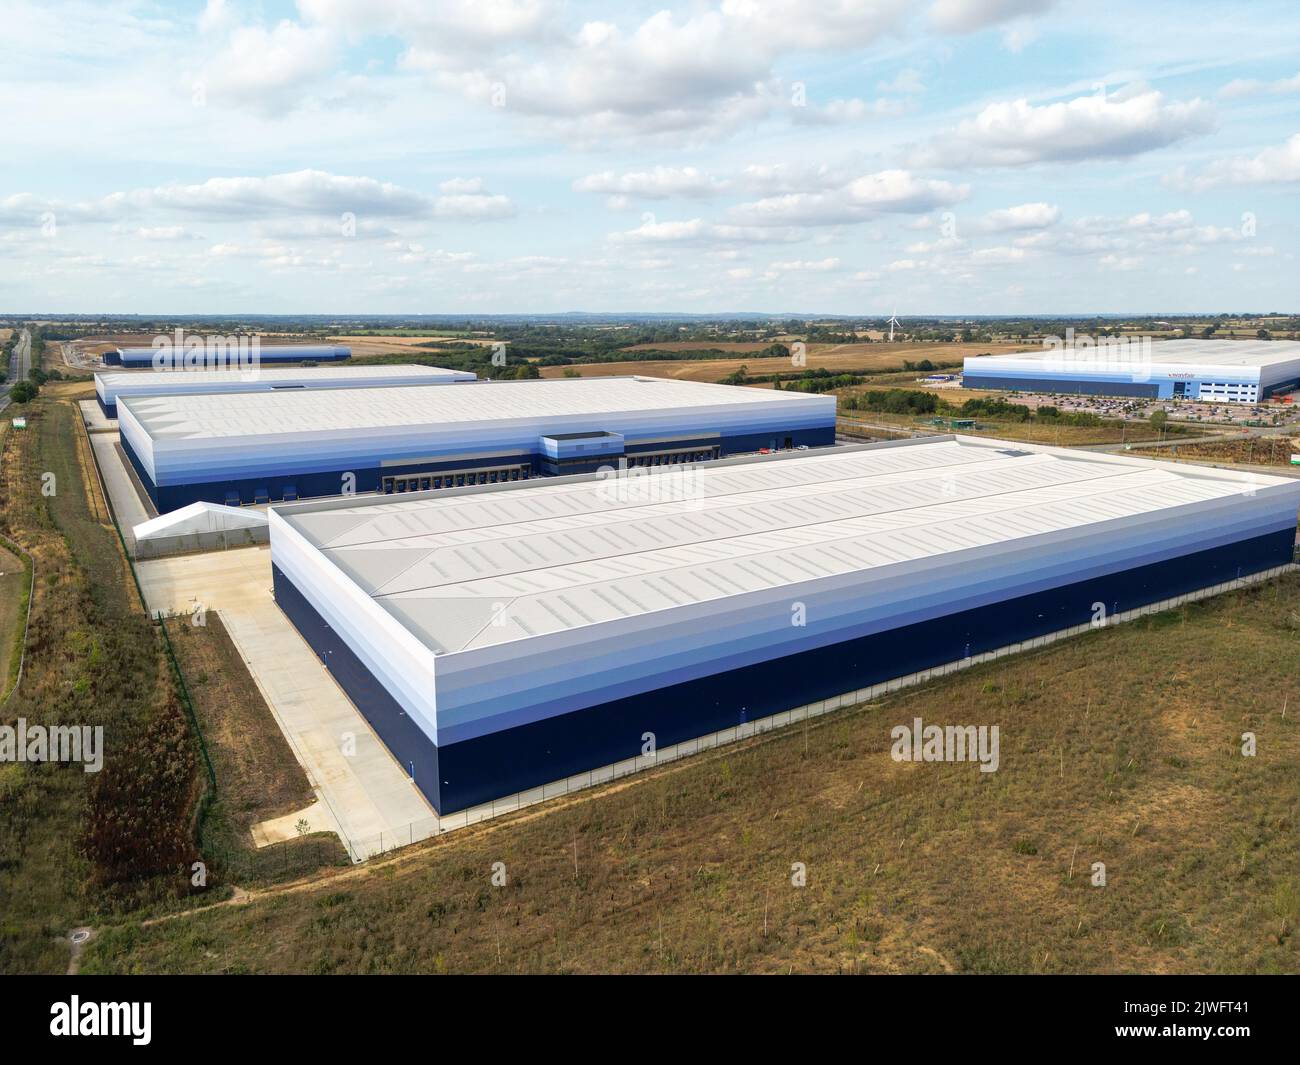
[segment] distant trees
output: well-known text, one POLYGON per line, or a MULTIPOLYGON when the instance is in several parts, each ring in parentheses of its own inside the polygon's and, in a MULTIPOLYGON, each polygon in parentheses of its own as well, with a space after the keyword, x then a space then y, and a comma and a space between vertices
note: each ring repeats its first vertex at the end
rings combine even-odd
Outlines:
POLYGON ((39 394, 39 386, 31 381, 20 381, 14 385, 10 392, 10 399, 17 404, 27 404, 39 394))
POLYGON ((864 392, 856 396, 841 397, 839 406, 851 410, 864 410, 895 414, 918 415, 933 414, 938 409, 939 401, 934 394, 917 390, 905 389, 891 389, 864 392))

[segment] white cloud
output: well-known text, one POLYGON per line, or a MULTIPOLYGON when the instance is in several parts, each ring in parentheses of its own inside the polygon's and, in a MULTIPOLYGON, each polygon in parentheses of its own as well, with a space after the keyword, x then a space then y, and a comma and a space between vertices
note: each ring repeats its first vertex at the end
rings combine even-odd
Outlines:
POLYGON ((273 27, 241 26, 229 31, 227 45, 217 53, 198 79, 210 101, 245 107, 267 114, 275 114, 290 110, 301 102, 306 87, 337 69, 340 40, 325 27, 304 26, 290 20, 282 20, 273 27))
POLYGON ((478 221, 498 220, 513 217, 516 213, 514 203, 505 195, 488 195, 470 194, 463 195, 440 196, 433 203, 433 213, 436 218, 447 220, 478 221))
POLYGON ((680 167, 656 166, 651 170, 618 174, 611 170, 590 174, 574 182, 573 187, 575 191, 645 199, 665 199, 674 197, 709 198, 725 190, 729 183, 713 177, 693 167, 680 167))
POLYGON ((689 220, 662 222, 650 220, 635 229, 610 235, 610 239, 616 243, 651 243, 740 244, 791 243, 806 239, 806 232, 794 227, 774 227, 716 224, 708 223, 699 218, 689 220))
POLYGON ((1061 213, 1059 207, 1042 202, 1022 204, 989 212, 981 219, 981 229, 992 232, 1043 229, 1054 224, 1059 220, 1061 213))
POLYGON ((792 0, 724 0, 718 8, 698 10, 681 19, 671 10, 659 10, 629 30, 609 21, 591 21, 570 32, 551 24, 538 38, 542 45, 523 53, 495 48, 453 49, 432 33, 419 36, 403 56, 405 69, 425 72, 434 82, 509 113, 543 120, 569 138, 593 142, 598 138, 727 132, 780 111, 795 119, 847 120, 871 113, 870 106, 843 101, 818 109, 791 108, 786 90, 774 76, 775 60, 793 51, 843 51, 872 42, 901 24, 908 8, 904 0, 883 0, 867 5, 848 0, 833 0, 811 7, 792 0))
POLYGON ((1042 13, 1052 6, 1055 0, 936 0, 929 10, 930 21, 940 32, 959 34, 970 33, 1015 18, 1042 13))
POLYGON ((329 219, 321 225, 338 231, 345 220, 359 230, 373 227, 374 218, 436 218, 473 221, 511 217, 516 209, 509 197, 478 192, 433 197, 369 177, 337 175, 313 169, 265 176, 211 178, 198 184, 173 184, 113 193, 93 201, 65 204, 22 193, 0 200, 0 219, 36 223, 46 211, 54 214, 57 220, 110 221, 157 211, 180 213, 217 221, 270 219, 281 225, 295 225, 294 219, 307 215, 329 219))
POLYGON ((1251 185, 1300 182, 1300 133, 1296 133, 1281 145, 1264 149, 1254 156, 1244 156, 1214 161, 1198 175, 1190 176, 1182 167, 1167 178, 1166 182, 1174 187, 1200 191, 1224 185, 1251 185))
POLYGON ((431 210, 431 200, 425 195, 368 177, 337 175, 317 170, 302 170, 263 177, 233 177, 213 178, 199 184, 159 186, 107 197, 104 203, 119 203, 125 207, 164 208, 207 216, 253 217, 285 213, 318 214, 365 213, 388 217, 425 215, 431 210))
POLYGON ((482 194, 485 190, 483 179, 475 176, 475 178, 457 178, 446 180, 440 183, 439 190, 443 193, 449 195, 473 195, 482 194))
POLYGON ((766 198, 737 206, 731 213, 732 219, 753 225, 834 225, 866 221, 882 213, 921 213, 959 202, 970 195, 970 185, 958 185, 945 181, 921 178, 905 170, 889 170, 857 177, 834 189, 822 192, 794 192, 766 198))
POLYGON ((1141 257, 1133 256, 1121 256, 1109 254, 1102 257, 1099 261, 1100 265, 1106 269, 1121 272, 1127 272, 1135 270, 1141 266, 1143 261, 1141 257))
POLYGON ((835 257, 829 257, 824 259, 812 261, 804 260, 797 260, 774 262, 769 265, 769 271, 782 272, 827 272, 839 269, 840 265, 840 259, 835 257))
POLYGON ((1221 88, 1218 95, 1226 99, 1242 98, 1257 95, 1282 95, 1300 92, 1300 72, 1292 76, 1267 82, 1254 79, 1235 79, 1221 88))
POLYGON ((171 226, 139 227, 131 231, 131 235, 139 239, 151 241, 178 241, 202 239, 200 235, 194 233, 179 225, 171 226))
POLYGON ((883 93, 905 95, 917 95, 925 92, 925 86, 922 82, 918 71, 913 68, 904 68, 891 80, 877 82, 877 89, 883 93))
POLYGON ((1161 148, 1210 131, 1214 125, 1213 107, 1197 97, 1189 101, 1167 101, 1161 92, 1141 86, 1108 94, 1098 93, 1043 105, 1033 105, 1025 99, 998 102, 985 107, 976 117, 963 121, 949 133, 935 138, 917 154, 917 164, 955 166, 1011 166, 1038 163, 1126 157, 1161 148))

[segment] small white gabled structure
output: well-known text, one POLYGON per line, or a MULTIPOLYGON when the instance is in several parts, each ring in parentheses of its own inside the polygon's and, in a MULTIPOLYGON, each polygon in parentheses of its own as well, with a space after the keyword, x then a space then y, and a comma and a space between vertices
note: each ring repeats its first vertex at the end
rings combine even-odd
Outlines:
POLYGON ((264 511, 232 507, 204 502, 197 502, 136 525, 132 531, 136 542, 136 557, 144 558, 187 551, 196 551, 269 542, 268 519, 264 511))

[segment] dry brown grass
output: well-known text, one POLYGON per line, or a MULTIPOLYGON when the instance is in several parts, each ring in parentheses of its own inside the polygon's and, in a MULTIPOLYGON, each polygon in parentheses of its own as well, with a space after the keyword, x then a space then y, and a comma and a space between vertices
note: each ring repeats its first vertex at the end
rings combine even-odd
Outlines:
POLYGON ((9 688, 11 669, 16 669, 16 665, 11 665, 11 659, 16 659, 20 652, 19 637, 25 618, 25 594, 29 585, 29 578, 22 560, 0 543, 0 698, 7 694, 9 688))
POLYGON ((157 924, 106 930, 87 952, 90 971, 445 972, 1293 972, 1300 969, 1295 927, 1300 918, 1299 774, 1300 577, 1291 578, 992 663, 917 690, 681 764, 514 823, 496 823, 330 880, 157 924), (1001 769, 985 775, 969 764, 900 765, 889 758, 890 728, 916 716, 933 723, 997 723, 1001 730, 1001 769), (1260 737, 1257 757, 1242 757, 1239 736, 1249 729, 1260 737), (494 861, 506 863, 508 886, 493 889, 488 878, 494 861), (1107 887, 1091 885, 1093 862, 1106 863, 1107 887), (807 887, 790 884, 794 862, 806 863, 807 887))
POLYGON ((1179 458, 1207 459, 1219 462, 1238 463, 1252 465, 1271 465, 1287 467, 1291 465, 1291 455, 1300 453, 1300 438, 1276 437, 1253 437, 1195 444, 1174 444, 1169 450, 1176 446, 1176 453, 1179 458))
POLYGON ((314 792, 217 614, 208 612, 202 625, 195 625, 192 618, 175 618, 167 626, 217 772, 218 797, 236 830, 245 834, 255 823, 300 809, 312 801, 314 792))
POLYGON ((370 335, 329 337, 327 342, 350 346, 354 359, 394 354, 409 354, 436 355, 426 346, 432 344, 469 344, 487 347, 497 342, 490 338, 455 337, 438 334, 432 334, 425 336, 376 336, 370 335))

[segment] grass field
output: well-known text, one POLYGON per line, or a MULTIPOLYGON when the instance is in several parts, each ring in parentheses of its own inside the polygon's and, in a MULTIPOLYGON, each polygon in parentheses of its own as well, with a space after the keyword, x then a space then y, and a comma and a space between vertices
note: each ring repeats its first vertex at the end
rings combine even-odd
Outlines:
POLYGON ((0 543, 0 699, 7 694, 16 677, 21 646, 21 637, 25 618, 30 580, 23 559, 0 543))
MULTIPOLYGON (((614 376, 634 374, 648 376, 714 382, 730 376, 743 365, 751 376, 822 368, 835 372, 885 372, 903 369, 904 361, 919 362, 926 359, 937 365, 959 366, 966 355, 999 354, 1024 349, 1024 345, 1002 344, 951 344, 864 343, 860 344, 813 344, 808 346, 805 366, 793 367, 788 359, 742 357, 706 360, 653 360, 581 364, 570 367, 542 367, 542 377, 563 377, 566 370, 576 371, 582 376, 614 376)), ((679 345, 691 349, 726 346, 721 344, 699 343, 679 345)), ((672 349, 676 344, 649 345, 657 349, 672 349)))
POLYGON ((1300 438, 1274 437, 1229 438, 1219 442, 1210 442, 1195 444, 1175 444, 1177 456, 1181 459, 1192 459, 1260 465, 1291 466, 1291 455, 1300 454, 1300 438))
MULTIPOLYGON (((1074 447, 1127 442, 1143 442, 1159 439, 1159 432, 1142 425, 1114 426, 1054 426, 1048 423, 997 422, 979 419, 978 428, 954 430, 959 435, 1068 447, 1074 447)), ((934 433, 954 432, 946 427, 932 425, 930 417, 916 417, 868 411, 851 411, 836 420, 840 431, 847 435, 859 434, 878 435, 874 430, 879 426, 896 428, 900 431, 914 429, 934 433)))
POLYGON ((86 972, 1121 972, 1294 972, 1300 969, 1300 842, 1298 831, 1300 732, 1300 576, 1290 577, 975 668, 876 704, 857 708, 411 850, 391 859, 160 923, 127 923, 103 930, 84 955, 86 972), (890 759, 890 729, 917 716, 930 723, 998 724, 1002 766, 988 775, 969 763, 900 764, 890 759), (1246 731, 1259 737, 1254 758, 1240 753, 1246 731), (492 886, 496 862, 504 863, 505 886, 492 886), (792 882, 796 862, 806 868, 806 887, 792 882), (1094 885, 1098 862, 1105 864, 1106 886, 1094 885))
POLYGON ((0 470, 0 528, 34 556, 37 575, 23 680, 4 710, 7 722, 22 718, 33 724, 103 727, 104 765, 98 774, 60 763, 6 763, 0 767, 0 893, 4 901, 0 940, 0 972, 63 972, 68 962, 67 929, 146 905, 181 888, 179 853, 186 853, 192 756, 151 623, 132 603, 132 586, 113 530, 99 519, 85 488, 76 417, 72 406, 43 396, 27 407, 28 431, 7 434, 0 470))

